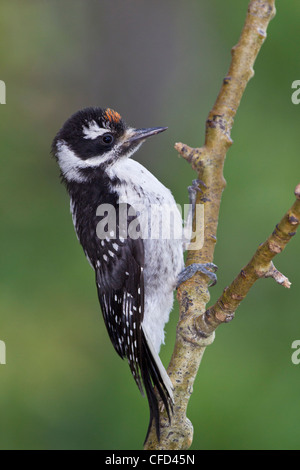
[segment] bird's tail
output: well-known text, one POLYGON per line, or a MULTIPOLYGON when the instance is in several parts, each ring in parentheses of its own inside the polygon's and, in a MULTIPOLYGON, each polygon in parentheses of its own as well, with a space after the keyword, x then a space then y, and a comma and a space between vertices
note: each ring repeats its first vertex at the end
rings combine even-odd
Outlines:
POLYGON ((145 441, 147 440, 153 420, 154 420, 157 437, 159 441, 160 439, 159 405, 158 401, 157 392, 165 407, 169 420, 171 419, 171 414, 173 410, 173 405, 174 401, 173 394, 173 385, 157 353, 147 332, 142 327, 142 356, 141 373, 150 409, 150 420, 145 441), (157 393, 155 390, 156 387, 157 393))

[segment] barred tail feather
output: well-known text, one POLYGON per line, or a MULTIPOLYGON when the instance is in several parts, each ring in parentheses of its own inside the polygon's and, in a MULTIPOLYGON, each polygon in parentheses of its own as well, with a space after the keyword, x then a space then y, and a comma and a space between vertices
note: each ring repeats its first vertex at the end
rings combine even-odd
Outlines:
POLYGON ((141 373, 150 409, 150 420, 145 441, 147 440, 153 421, 154 420, 157 437, 160 441, 160 432, 159 409, 158 399, 154 387, 156 387, 158 393, 164 405, 170 421, 173 408, 174 399, 173 396, 173 386, 171 381, 146 331, 142 328, 142 354, 141 373))

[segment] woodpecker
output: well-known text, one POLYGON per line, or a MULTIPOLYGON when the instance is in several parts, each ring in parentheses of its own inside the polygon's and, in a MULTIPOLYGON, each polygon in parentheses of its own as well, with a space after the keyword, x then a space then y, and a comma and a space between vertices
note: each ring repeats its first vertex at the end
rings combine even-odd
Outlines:
POLYGON ((173 400, 173 385, 159 357, 160 346, 164 341, 164 328, 173 305, 173 292, 177 285, 193 275, 196 270, 200 270, 214 279, 215 275, 206 270, 213 265, 196 265, 195 269, 189 267, 188 273, 184 275, 184 242, 181 236, 162 236, 160 231, 162 222, 170 215, 165 213, 171 208, 172 215, 168 227, 173 229, 173 234, 182 232, 182 218, 171 192, 141 164, 130 158, 147 138, 165 131, 166 127, 136 129, 126 125, 119 113, 109 108, 87 108, 77 112, 68 119, 56 135, 52 145, 52 151, 60 167, 62 180, 70 196, 70 207, 76 234, 85 254, 95 273, 97 292, 105 324, 113 346, 121 358, 127 358, 133 377, 142 394, 146 392, 150 410, 150 420, 147 436, 154 419, 157 437, 160 438, 159 405, 160 398, 171 420, 173 400), (110 207, 115 219, 107 217, 110 207))

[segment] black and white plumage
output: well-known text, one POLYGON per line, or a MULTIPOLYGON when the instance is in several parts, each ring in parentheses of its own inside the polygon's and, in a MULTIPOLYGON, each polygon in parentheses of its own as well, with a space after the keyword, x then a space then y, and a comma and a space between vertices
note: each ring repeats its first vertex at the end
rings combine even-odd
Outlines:
POLYGON ((141 392, 145 389, 150 407, 150 426, 154 418, 158 437, 160 433, 157 392, 170 417, 172 406, 172 384, 158 355, 160 347, 164 340, 164 325, 168 321, 173 302, 173 294, 178 276, 184 267, 183 256, 183 245, 181 237, 171 237, 157 236, 162 218, 169 217, 163 213, 171 208, 172 215, 169 226, 178 234, 182 229, 182 220, 171 192, 165 187, 143 166, 129 157, 136 151, 147 137, 161 132, 166 128, 136 129, 126 126, 120 115, 111 109, 88 108, 74 114, 62 127, 53 142, 53 152, 60 166, 62 179, 70 195, 72 216, 78 238, 95 273, 99 300, 109 336, 118 354, 128 360, 131 371, 141 392), (103 236, 99 237, 97 229, 100 220, 99 209, 104 204, 116 208, 116 225, 103 236), (142 238, 124 237, 124 228, 128 230, 131 223, 138 220, 142 238), (125 227, 118 210, 121 206, 127 213, 125 227), (151 224, 148 217, 151 211, 151 224))

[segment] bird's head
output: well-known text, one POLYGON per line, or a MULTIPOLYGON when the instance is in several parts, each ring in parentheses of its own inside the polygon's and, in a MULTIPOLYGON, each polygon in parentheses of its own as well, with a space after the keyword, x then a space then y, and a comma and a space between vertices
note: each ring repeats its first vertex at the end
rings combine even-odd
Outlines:
POLYGON ((119 113, 109 108, 104 109, 100 108, 86 108, 74 114, 67 120, 54 139, 52 147, 52 151, 60 166, 63 179, 67 181, 76 181, 81 182, 90 178, 95 172, 103 171, 123 158, 128 158, 136 151, 147 137, 157 134, 167 129, 166 127, 135 129, 126 125, 119 113))

